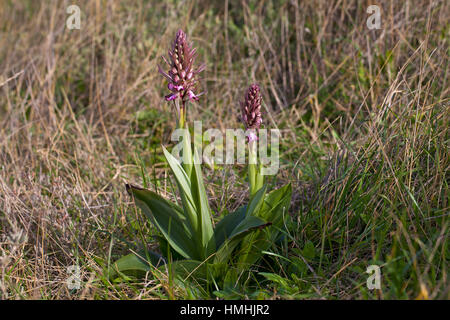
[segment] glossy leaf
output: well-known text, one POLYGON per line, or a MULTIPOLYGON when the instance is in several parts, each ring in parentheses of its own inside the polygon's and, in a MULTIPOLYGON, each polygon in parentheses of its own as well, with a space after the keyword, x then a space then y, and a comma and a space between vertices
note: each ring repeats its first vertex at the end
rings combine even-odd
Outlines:
POLYGON ((226 238, 228 238, 236 227, 245 219, 246 215, 246 206, 241 206, 243 207, 238 208, 235 212, 228 214, 217 223, 214 230, 214 234, 216 243, 216 248, 220 248, 224 242, 226 238))
POLYGON ((252 216, 248 216, 236 226, 228 237, 224 241, 222 246, 217 250, 216 255, 214 261, 216 263, 221 263, 229 261, 231 257, 233 251, 241 242, 244 237, 251 232, 259 230, 264 228, 270 225, 270 223, 267 223, 259 218, 252 216))
MULTIPOLYGON (((191 182, 189 177, 180 163, 163 145, 163 151, 170 167, 174 175, 178 185, 180 192, 180 196, 182 200, 183 205, 183 209, 190 222, 192 227, 195 231, 196 235, 198 230, 198 224, 197 213, 195 203, 192 195, 191 188, 191 182)), ((198 235, 197 235, 195 240, 198 241, 198 235)))
POLYGON ((109 273, 109 277, 112 278, 116 277, 120 273, 128 275, 137 276, 150 270, 154 267, 156 268, 162 265, 165 261, 161 256, 156 253, 149 251, 145 251, 143 250, 136 254, 133 253, 123 256, 112 265, 109 273))
POLYGON ((198 282, 205 282, 207 278, 207 271, 208 265, 204 262, 196 260, 179 260, 181 261, 176 261, 171 264, 172 271, 179 279, 183 280, 190 280, 194 279, 198 282))
POLYGON ((260 210, 256 212, 262 220, 272 222, 272 226, 266 229, 252 233, 245 237, 242 241, 242 246, 239 255, 239 264, 241 268, 245 268, 254 263, 261 258, 263 254, 262 252, 271 247, 278 236, 283 225, 283 215, 287 215, 288 210, 292 194, 292 189, 289 183, 288 185, 273 191, 266 195, 264 199, 264 202, 260 210))
POLYGON ((250 202, 247 207, 247 211, 246 214, 247 216, 252 215, 258 216, 258 213, 262 206, 264 201, 264 197, 266 193, 267 189, 267 185, 265 185, 261 188, 251 197, 250 202))
POLYGON ((197 220, 199 224, 198 228, 201 232, 201 242, 203 247, 205 251, 203 258, 206 258, 212 254, 215 250, 214 232, 213 230, 212 221, 208 199, 206 191, 203 183, 203 179, 200 164, 200 162, 197 150, 195 148, 194 159, 194 165, 192 171, 191 181, 192 189, 192 193, 196 207, 197 211, 197 220))
POLYGON ((194 259, 200 255, 195 245, 194 232, 189 222, 183 214, 183 211, 178 207, 152 191, 127 185, 127 190, 133 194, 137 205, 142 209, 144 213, 164 236, 173 248, 184 257, 188 259, 194 259))

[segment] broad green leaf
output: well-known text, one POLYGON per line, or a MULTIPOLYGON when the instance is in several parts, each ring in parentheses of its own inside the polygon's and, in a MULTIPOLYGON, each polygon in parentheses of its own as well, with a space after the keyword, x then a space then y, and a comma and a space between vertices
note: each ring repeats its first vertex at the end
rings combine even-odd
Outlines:
POLYGON ((194 165, 192 171, 191 183, 192 189, 192 193, 197 210, 197 220, 199 224, 197 229, 201 231, 201 241, 202 245, 205 250, 205 254, 204 259, 211 255, 215 250, 214 229, 213 231, 212 221, 208 199, 205 188, 203 182, 199 158, 198 154, 195 148, 194 161, 194 165))
POLYGON ((229 237, 233 231, 237 226, 240 223, 245 219, 246 215, 246 206, 241 206, 243 207, 238 208, 235 212, 228 214, 217 223, 214 230, 214 235, 216 243, 216 248, 220 248, 225 240, 225 239, 229 237))
POLYGON ((261 174, 262 170, 262 165, 263 164, 259 163, 257 172, 256 176, 255 185, 256 190, 258 190, 264 186, 264 178, 265 176, 261 174))
POLYGON ((251 197, 250 202, 247 207, 247 211, 246 214, 247 216, 252 215, 258 216, 258 213, 263 204, 265 195, 267 190, 267 185, 265 185, 257 191, 254 196, 251 197))
POLYGON ((292 189, 290 183, 278 189, 274 190, 270 192, 265 196, 263 205, 257 216, 264 220, 272 222, 272 224, 278 228, 282 228, 283 218, 283 207, 286 214, 291 200, 292 193, 292 189))
POLYGON ((229 237, 229 239, 232 239, 238 236, 254 229, 260 229, 271 224, 272 223, 267 223, 261 219, 257 217, 253 216, 249 216, 240 223, 238 225, 233 231, 229 237))
POLYGON ((291 287, 287 279, 284 278, 277 274, 271 273, 259 272, 258 274, 263 276, 268 280, 275 283, 279 284, 283 288, 289 288, 291 287))
POLYGON ((271 247, 278 236, 283 225, 283 214, 287 215, 288 210, 291 199, 292 191, 290 184, 289 184, 281 188, 272 191, 265 196, 263 204, 260 210, 256 212, 257 216, 263 220, 272 223, 272 226, 263 230, 252 233, 248 235, 243 239, 241 249, 239 252, 239 263, 243 269, 259 260, 263 255, 262 251, 266 250, 271 247))
MULTIPOLYGON (((198 225, 197 212, 194 200, 192 195, 191 188, 191 183, 189 177, 183 168, 178 160, 163 146, 163 150, 166 158, 170 167, 171 168, 177 182, 180 192, 180 196, 182 200, 183 204, 183 209, 190 221, 192 226, 197 234, 198 230, 198 225)), ((197 244, 200 239, 195 238, 197 244)))
POLYGON ((266 227, 270 225, 270 223, 267 223, 259 218, 252 216, 248 216, 236 226, 229 236, 229 237, 225 239, 222 246, 216 251, 216 255, 213 263, 222 263, 227 262, 230 258, 233 251, 241 242, 244 237, 249 233, 253 232, 266 227))
POLYGON ((127 185, 127 190, 133 194, 137 205, 142 209, 144 213, 164 236, 173 248, 184 257, 188 259, 198 258, 199 254, 195 245, 194 234, 190 223, 183 214, 183 212, 176 206, 152 191, 127 185))
POLYGON ((235 290, 239 284, 238 277, 239 279, 238 271, 239 270, 233 267, 229 267, 225 274, 223 288, 224 286, 224 290, 235 290))
POLYGON ((138 276, 138 275, 146 272, 152 269, 152 266, 157 268, 165 262, 162 257, 154 252, 141 250, 138 254, 133 253, 126 255, 122 257, 113 264, 109 272, 109 277, 112 278, 116 277, 120 273, 128 275, 138 276))
POLYGON ((195 257, 201 260, 205 259, 214 252, 215 242, 213 238, 213 229, 209 205, 206 192, 203 183, 200 165, 198 155, 195 153, 195 163, 192 168, 190 178, 181 165, 178 160, 174 157, 163 147, 166 158, 175 176, 180 192, 180 196, 183 203, 183 209, 194 227, 195 233, 194 239, 200 256, 195 257))
POLYGON ((169 255, 171 261, 183 260, 185 258, 172 248, 169 243, 165 237, 161 235, 161 236, 158 235, 155 237, 158 241, 160 251, 165 258, 169 260, 169 255))
POLYGON ((192 280, 194 279, 199 282, 206 281, 207 277, 207 267, 208 267, 207 263, 195 260, 181 260, 179 261, 175 261, 170 264, 171 269, 172 267, 172 272, 183 281, 188 279, 192 280))
POLYGON ((183 163, 182 167, 183 167, 188 177, 192 174, 191 173, 193 162, 192 155, 191 142, 191 138, 190 133, 188 128, 184 129, 183 130, 183 156, 182 154, 183 159, 183 163))

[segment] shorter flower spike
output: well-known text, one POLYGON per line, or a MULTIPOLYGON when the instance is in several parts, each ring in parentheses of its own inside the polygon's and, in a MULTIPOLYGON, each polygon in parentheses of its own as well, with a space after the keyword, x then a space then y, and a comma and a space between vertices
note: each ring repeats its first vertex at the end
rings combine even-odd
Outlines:
POLYGON ((248 129, 259 129, 262 122, 261 113, 261 102, 262 100, 259 86, 256 84, 252 84, 247 90, 245 97, 245 100, 241 103, 242 119, 247 130, 248 129))

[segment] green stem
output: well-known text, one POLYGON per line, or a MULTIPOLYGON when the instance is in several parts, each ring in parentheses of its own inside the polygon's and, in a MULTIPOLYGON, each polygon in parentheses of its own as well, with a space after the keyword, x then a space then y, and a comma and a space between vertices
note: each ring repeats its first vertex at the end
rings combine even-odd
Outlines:
POLYGON ((184 128, 186 121, 186 111, 185 104, 186 103, 182 102, 182 105, 180 109, 179 121, 178 126, 179 124, 179 128, 184 128))
POLYGON ((182 102, 179 115, 180 115, 178 124, 180 129, 184 129, 183 142, 183 167, 186 172, 188 176, 190 176, 192 168, 193 162, 191 142, 189 130, 189 128, 186 122, 186 104, 183 100, 182 102))
POLYGON ((256 141, 250 141, 249 144, 249 159, 248 172, 250 188, 250 198, 263 186, 264 182, 264 178, 261 174, 261 168, 258 162, 257 156, 256 141))

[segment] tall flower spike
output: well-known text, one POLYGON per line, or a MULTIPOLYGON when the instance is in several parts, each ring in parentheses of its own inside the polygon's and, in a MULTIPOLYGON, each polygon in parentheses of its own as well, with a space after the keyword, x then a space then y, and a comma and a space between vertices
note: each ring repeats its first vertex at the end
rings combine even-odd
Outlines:
POLYGON ((192 101, 197 100, 199 95, 195 94, 195 91, 198 81, 196 76, 206 68, 203 64, 197 69, 193 68, 194 61, 197 55, 196 49, 191 47, 187 40, 186 34, 180 29, 177 33, 171 49, 168 52, 169 59, 163 58, 169 68, 169 72, 164 72, 160 66, 158 65, 159 72, 169 80, 168 89, 172 92, 164 98, 168 101, 179 98, 183 101, 183 106, 188 99, 192 101))
MULTIPOLYGON (((242 119, 247 130, 250 129, 256 130, 260 128, 262 122, 261 111, 261 102, 262 100, 259 86, 256 84, 252 84, 247 90, 245 97, 245 100, 241 103, 242 119)), ((249 142, 253 141, 258 139, 254 133, 250 133, 248 138, 249 142)))

